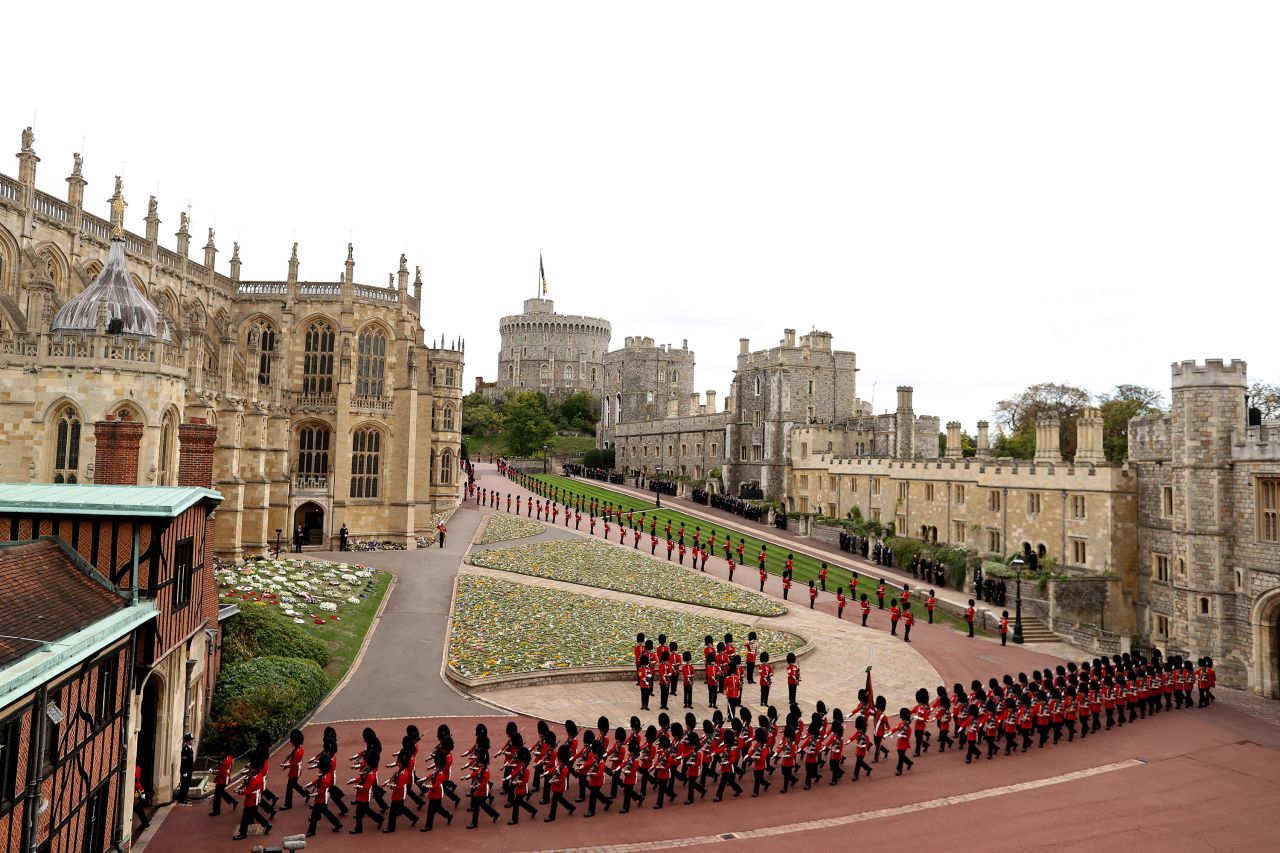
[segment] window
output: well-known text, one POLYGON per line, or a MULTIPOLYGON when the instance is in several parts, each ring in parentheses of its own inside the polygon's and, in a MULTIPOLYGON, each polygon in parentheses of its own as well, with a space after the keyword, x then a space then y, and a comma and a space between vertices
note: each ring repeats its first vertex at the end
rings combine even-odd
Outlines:
POLYGON ((190 602, 192 590, 194 546, 193 538, 188 537, 176 542, 174 556, 173 604, 175 609, 186 606, 190 602))
POLYGON ((877 521, 877 522, 881 520, 881 510, 878 508, 873 508, 871 512, 873 520, 877 521))
POLYGON ((106 837, 111 821, 109 810, 110 780, 100 785, 98 790, 87 799, 83 807, 83 815, 84 831, 81 848, 82 853, 104 853, 106 837))
POLYGON ((646 403, 654 403, 654 392, 649 390, 646 394, 646 403))
POLYGON ((97 671, 97 689, 94 708, 94 725, 99 727, 111 718, 116 713, 119 663, 119 652, 111 655, 100 664, 97 671))
POLYGON ((929 483, 924 486, 925 492, 925 500, 930 501, 935 501, 935 484, 929 483))
POLYGON ((12 802, 18 790, 18 758, 22 719, 19 715, 0 726, 0 806, 12 802))
POLYGON ((1209 615, 1211 611, 1210 604, 1210 599, 1206 597, 1201 597, 1199 600, 1199 611, 1201 615, 1209 615))
POLYGON ((539 366, 539 378, 544 382, 550 378, 550 368, 548 364, 544 362, 539 366))
POLYGON ((250 324, 248 331, 248 343, 251 351, 255 345, 260 346, 257 379, 259 385, 270 385, 272 377, 272 357, 276 344, 276 332, 273 326, 265 319, 260 319, 250 324))
POLYGON ((565 365, 562 370, 563 378, 564 380, 568 381, 573 379, 573 370, 571 365, 565 365))
POLYGON ((590 372, 590 378, 593 385, 597 382, 597 372, 596 368, 592 368, 590 372))
POLYGON ((903 515, 897 515, 895 521, 895 530, 898 535, 905 536, 906 532, 906 517, 903 515))
POLYGON ((303 394, 307 396, 318 396, 332 394, 333 355, 336 334, 332 325, 325 320, 316 320, 308 325, 304 337, 303 394))
MULTIPOLYGON (((356 394, 360 396, 383 397, 385 388, 384 382, 387 341, 385 333, 376 326, 359 334, 357 341, 357 365, 356 394)), ((508 379, 513 378, 513 366, 509 364, 507 368, 508 379)))
POLYGON ((657 380, 658 382, 662 382, 666 381, 666 375, 665 370, 660 368, 658 371, 657 380))
POLYGON ((1000 492, 994 490, 988 491, 988 503, 990 511, 1000 511, 1001 505, 1001 497, 1000 492))
POLYGON ((1275 479, 1258 479, 1257 488, 1259 510, 1258 529, 1258 537, 1260 541, 1273 543, 1280 542, 1280 478, 1275 479))
POLYGON ((881 488, 881 479, 878 477, 870 477, 871 493, 873 495, 879 495, 881 488))
POLYGON ((1164 554, 1152 554, 1152 569, 1156 580, 1168 582, 1169 578, 1169 556, 1164 554))
POLYGON ((999 531, 991 528, 988 528, 988 551, 996 553, 1001 553, 1001 535, 999 531))
POLYGON ((671 371, 670 378, 673 384, 678 382, 678 371, 674 369, 671 371))
POLYGON ((1071 539, 1071 555, 1073 564, 1082 566, 1087 565, 1087 542, 1083 539, 1071 539))
POLYGON ((1162 489, 1162 517, 1169 518, 1173 516, 1173 490, 1172 486, 1164 486, 1162 489))
POLYGON ((762 380, 760 376, 756 376, 754 380, 754 393, 756 397, 761 396, 762 390, 762 380))
POLYGON ((297 471, 300 486, 326 486, 329 466, 330 431, 326 425, 312 425, 299 429, 299 443, 297 471))
POLYGON ((898 500, 903 501, 907 499, 909 492, 909 484, 906 482, 898 483, 898 500))
POLYGON ((1177 563, 1177 571, 1179 577, 1185 577, 1186 571, 1186 564, 1184 558, 1178 558, 1177 563))
POLYGON ((440 475, 440 481, 443 485, 452 483, 453 456, 451 451, 447 449, 441 454, 440 475))
POLYGON ((1041 501, 1042 495, 1038 492, 1032 492, 1027 494, 1027 514, 1037 514, 1041 512, 1041 501))
POLYGON ((740 461, 748 461, 748 447, 745 445, 740 445, 740 461))
POLYGON ((808 446, 807 442, 801 442, 801 450, 800 457, 803 459, 807 459, 808 455, 808 446))
POLYGON ((1072 517, 1078 519, 1082 519, 1086 518, 1086 497, 1082 495, 1075 495, 1071 497, 1071 509, 1072 517))
POLYGON ((954 487, 955 503, 962 506, 965 502, 965 485, 957 485, 954 487))
POLYGON ((810 395, 814 394, 814 381, 809 379, 808 384, 808 394, 810 395))
POLYGON ((56 416, 55 459, 52 482, 60 484, 78 484, 78 472, 81 428, 81 421, 77 411, 72 405, 64 405, 56 416))
POLYGON ((956 544, 964 544, 966 540, 966 532, 965 523, 962 521, 958 520, 953 522, 953 542, 956 544))
POLYGON ((1158 615, 1155 617, 1156 631, 1157 636, 1167 640, 1170 635, 1170 623, 1168 617, 1158 615))
POLYGON ((716 455, 718 451, 718 444, 713 442, 710 446, 710 452, 712 456, 716 455))
POLYGON ((377 498, 380 476, 380 457, 381 433, 375 428, 357 429, 353 434, 352 449, 352 464, 350 488, 350 497, 359 498, 377 498))
POLYGON ((454 410, 451 405, 445 404, 443 411, 443 419, 442 427, 444 431, 454 431, 454 410))
POLYGON ((763 457, 762 450, 762 445, 757 444, 752 446, 752 461, 761 461, 763 457))
POLYGON ((162 486, 169 485, 170 480, 169 473, 170 466, 173 455, 172 450, 174 435, 174 420, 172 412, 166 412, 162 420, 161 427, 159 455, 157 469, 157 485, 162 486))

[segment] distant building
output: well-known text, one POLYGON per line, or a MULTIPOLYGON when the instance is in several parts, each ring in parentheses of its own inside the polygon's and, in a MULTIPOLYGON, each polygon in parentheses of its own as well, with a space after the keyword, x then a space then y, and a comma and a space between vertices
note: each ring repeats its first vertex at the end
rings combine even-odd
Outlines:
POLYGON ((542 298, 524 300, 522 314, 502 317, 500 321, 501 346, 496 383, 476 388, 498 398, 509 389, 543 392, 550 398, 559 398, 583 391, 598 397, 601 391, 604 371, 603 360, 608 348, 612 328, 607 320, 587 316, 556 314, 553 300, 542 298))

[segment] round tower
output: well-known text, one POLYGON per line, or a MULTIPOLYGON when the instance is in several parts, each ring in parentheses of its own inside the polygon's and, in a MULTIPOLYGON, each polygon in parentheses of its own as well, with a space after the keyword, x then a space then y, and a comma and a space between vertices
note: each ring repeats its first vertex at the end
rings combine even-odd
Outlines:
POLYGON ((533 297, 524 301, 522 314, 502 317, 500 321, 501 350, 499 354, 497 388, 500 393, 511 388, 542 392, 549 397, 561 397, 584 391, 599 396, 604 376, 604 358, 609 346, 611 327, 607 320, 588 316, 556 314, 553 300, 533 297))

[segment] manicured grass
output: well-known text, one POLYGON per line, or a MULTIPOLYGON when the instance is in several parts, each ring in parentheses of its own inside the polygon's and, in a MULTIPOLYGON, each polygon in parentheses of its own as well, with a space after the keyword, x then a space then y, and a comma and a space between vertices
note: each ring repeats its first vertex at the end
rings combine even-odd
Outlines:
MULTIPOLYGON (((723 543, 726 532, 732 536, 734 560, 739 542, 745 535, 744 570, 757 571, 757 558, 762 545, 767 545, 766 570, 773 574, 781 574, 784 569, 788 553, 793 553, 793 581, 797 587, 807 587, 809 580, 817 580, 823 560, 800 553, 789 552, 781 545, 766 542, 751 535, 750 522, 743 522, 740 527, 704 520, 664 506, 658 510, 658 533, 661 539, 667 520, 671 521, 674 536, 682 521, 686 528, 686 543, 691 546, 694 532, 701 527, 704 539, 714 530, 716 535, 716 552, 711 559, 723 559, 723 543)), ((611 490, 598 482, 538 474, 534 478, 555 487, 598 498, 603 503, 611 501, 628 509, 652 508, 625 494, 611 490)), ((828 558, 827 590, 830 595, 839 587, 844 587, 848 595, 851 591, 852 570, 837 565, 828 558)), ((851 602, 865 592, 875 607, 879 575, 872 575, 873 567, 860 573, 857 589, 850 594, 851 602)), ((917 593, 927 597, 928 587, 911 584, 913 599, 912 610, 920 623, 928 621, 922 598, 916 599, 917 593)), ((938 608, 935 612, 935 624, 947 624, 957 630, 968 631, 963 620, 938 608)), ((890 579, 886 584, 886 606, 901 588, 890 579)), ((803 597, 803 589, 797 592, 803 597)))
MULTIPOLYGON (((615 492, 599 481, 576 478, 568 478, 557 475, 539 475, 533 476, 550 484, 553 489, 558 485, 561 490, 561 501, 564 502, 566 493, 571 493, 575 496, 582 495, 586 500, 597 499, 602 507, 611 502, 616 506, 621 505, 625 511, 633 510, 637 512, 652 510, 656 504, 651 500, 644 500, 615 492)), ((660 531, 665 522, 660 523, 660 531)), ((674 526, 678 527, 677 521, 674 526)))
POLYGON ((363 604, 358 608, 351 608, 345 611, 341 620, 329 622, 320 630, 314 631, 314 635, 328 646, 331 656, 329 664, 323 669, 331 688, 343 678, 354 661, 391 582, 392 575, 380 571, 375 573, 371 579, 373 586, 363 604))
POLYGON ((459 579, 448 649, 448 665, 468 678, 484 678, 496 675, 589 666, 630 666, 634 660, 632 648, 637 630, 655 638, 661 632, 697 655, 704 635, 719 637, 728 632, 745 639, 748 631, 755 630, 763 647, 779 659, 804 644, 796 635, 717 618, 599 598, 464 573, 459 579))

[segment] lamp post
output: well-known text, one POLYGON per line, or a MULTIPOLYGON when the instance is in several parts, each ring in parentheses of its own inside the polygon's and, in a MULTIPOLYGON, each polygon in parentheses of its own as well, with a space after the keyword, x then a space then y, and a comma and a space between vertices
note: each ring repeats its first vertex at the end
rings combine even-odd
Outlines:
POLYGON ((1013 639, 1014 644, 1023 644, 1022 613, 1021 584, 1021 574, 1026 564, 1020 556, 1015 556, 1009 565, 1015 572, 1015 617, 1013 639))
MULTIPOLYGON (((655 492, 656 500, 656 508, 661 508, 661 498, 660 483, 656 483, 650 482, 655 492)), ((660 467, 656 469, 655 474, 659 481, 661 480, 662 469, 660 467)))
POLYGON ((275 556, 278 558, 281 552, 281 543, 282 529, 278 527, 275 532, 277 534, 275 550, 275 556))
POLYGON ((543 448, 544 452, 544 475, 549 473, 549 445, 544 444, 543 448))

